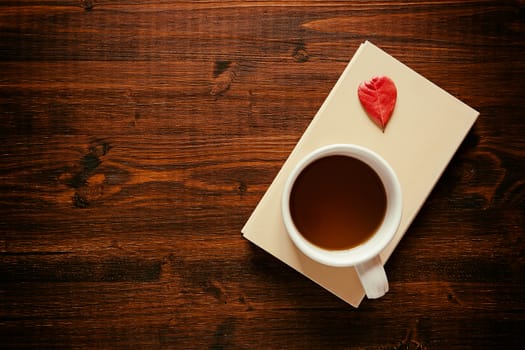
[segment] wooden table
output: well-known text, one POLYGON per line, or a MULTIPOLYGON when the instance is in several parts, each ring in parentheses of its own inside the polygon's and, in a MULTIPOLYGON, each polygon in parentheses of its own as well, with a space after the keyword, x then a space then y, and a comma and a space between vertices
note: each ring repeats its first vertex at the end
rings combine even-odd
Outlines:
POLYGON ((521 1, 366 2, 334 1, 41 1, 2 1, 0 5, 0 105, 2 149, 0 155, 0 343, 3 348, 117 348, 235 349, 272 348, 301 349, 490 349, 517 348, 525 342, 525 252, 524 229, 525 186, 524 155, 525 2, 521 1), (241 237, 240 230, 360 43, 369 40, 482 113, 386 266, 392 290, 381 300, 366 301, 356 310, 241 237))

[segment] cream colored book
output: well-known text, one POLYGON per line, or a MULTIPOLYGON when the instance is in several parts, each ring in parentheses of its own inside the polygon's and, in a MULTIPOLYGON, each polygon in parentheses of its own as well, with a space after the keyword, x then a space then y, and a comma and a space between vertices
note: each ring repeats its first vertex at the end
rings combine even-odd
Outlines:
POLYGON ((380 255, 383 264, 387 261, 418 212, 454 154, 477 118, 479 113, 369 42, 365 42, 360 46, 308 127, 242 229, 244 237, 353 306, 358 307, 364 296, 364 292, 353 267, 331 267, 320 264, 303 255, 294 245, 287 235, 281 216, 280 199, 285 180, 296 163, 316 148, 333 143, 348 143, 357 144, 370 148, 385 158, 397 173, 403 192, 403 215, 396 236, 380 255), (397 102, 393 113, 384 133, 368 118, 358 98, 357 89, 360 83, 379 75, 386 75, 394 81, 397 87, 397 102))

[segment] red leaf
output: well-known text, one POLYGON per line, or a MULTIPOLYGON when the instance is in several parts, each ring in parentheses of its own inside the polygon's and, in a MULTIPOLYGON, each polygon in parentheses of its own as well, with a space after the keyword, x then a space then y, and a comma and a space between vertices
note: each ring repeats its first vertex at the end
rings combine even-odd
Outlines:
POLYGON ((384 131, 385 128, 391 117, 396 103, 397 95, 397 89, 393 81, 389 77, 383 76, 377 76, 368 81, 362 82, 358 88, 358 96, 361 103, 371 120, 379 126, 384 131))

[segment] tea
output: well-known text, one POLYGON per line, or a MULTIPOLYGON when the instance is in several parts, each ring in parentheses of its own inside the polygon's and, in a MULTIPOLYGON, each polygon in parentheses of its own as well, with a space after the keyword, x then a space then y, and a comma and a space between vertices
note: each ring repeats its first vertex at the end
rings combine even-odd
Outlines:
POLYGON ((322 248, 330 250, 340 250, 352 248, 363 243, 372 237, 383 221, 387 205, 387 199, 384 186, 379 176, 369 165, 358 159, 342 155, 331 155, 317 160, 308 165, 297 177, 291 191, 289 204, 292 220, 299 231, 308 241, 322 248))

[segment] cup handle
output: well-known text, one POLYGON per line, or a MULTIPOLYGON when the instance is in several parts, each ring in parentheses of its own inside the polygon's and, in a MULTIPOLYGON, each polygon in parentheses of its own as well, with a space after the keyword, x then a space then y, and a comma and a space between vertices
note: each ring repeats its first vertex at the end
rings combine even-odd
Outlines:
POLYGON ((379 298, 383 296, 388 292, 389 286, 385 271, 382 263, 378 255, 377 256, 361 264, 356 266, 357 272, 362 285, 365 291, 367 298, 371 299, 375 299, 379 298))

